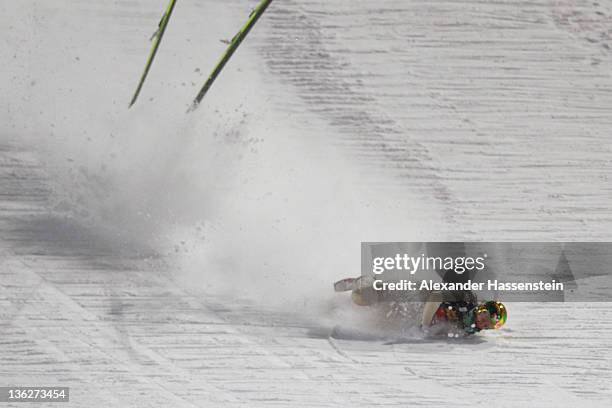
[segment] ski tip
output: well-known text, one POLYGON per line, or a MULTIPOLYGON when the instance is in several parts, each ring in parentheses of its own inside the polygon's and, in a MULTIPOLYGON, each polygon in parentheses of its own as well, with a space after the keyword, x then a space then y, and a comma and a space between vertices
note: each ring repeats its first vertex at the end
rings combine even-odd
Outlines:
POLYGON ((356 289, 356 284, 355 282, 359 279, 355 278, 347 278, 341 280, 334 283, 334 290, 337 292, 343 292, 352 290, 356 289))
POLYGON ((199 105, 199 102, 196 100, 193 101, 193 102, 187 110, 187 113, 190 113, 196 110, 199 105))
POLYGON ((135 103, 138 97, 138 94, 135 94, 132 98, 128 106, 128 109, 132 107, 135 103))

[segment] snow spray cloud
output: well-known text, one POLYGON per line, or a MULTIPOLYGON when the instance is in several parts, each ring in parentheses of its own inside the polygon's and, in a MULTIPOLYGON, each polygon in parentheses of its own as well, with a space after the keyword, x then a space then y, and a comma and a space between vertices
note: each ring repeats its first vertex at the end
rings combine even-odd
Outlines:
POLYGON ((243 294, 260 302, 283 305, 310 302, 332 293, 331 281, 358 273, 359 264, 353 260, 363 239, 436 239, 427 232, 433 230, 413 216, 437 211, 430 202, 425 209, 418 202, 418 194, 408 194, 411 199, 374 189, 364 171, 331 142, 338 139, 333 128, 313 114, 298 118, 288 117, 280 107, 300 103, 288 88, 263 74, 253 48, 243 47, 197 111, 186 116, 187 105, 225 44, 210 40, 194 42, 190 39, 215 39, 227 34, 227 27, 239 26, 244 15, 221 2, 207 4, 211 15, 218 16, 208 24, 199 24, 198 2, 183 2, 176 11, 138 104, 128 111, 127 106, 147 53, 147 39, 159 20, 147 2, 50 4, 25 0, 16 5, 5 18, 8 46, 13 52, 7 75, 13 79, 5 91, 6 129, 40 152, 48 170, 52 193, 52 212, 85 223, 129 249, 146 245, 167 256, 188 286, 215 294, 243 294))

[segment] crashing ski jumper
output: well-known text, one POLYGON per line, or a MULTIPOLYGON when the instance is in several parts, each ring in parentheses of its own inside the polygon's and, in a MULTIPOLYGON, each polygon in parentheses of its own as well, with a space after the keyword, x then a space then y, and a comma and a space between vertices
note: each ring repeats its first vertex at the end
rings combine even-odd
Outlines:
MULTIPOLYGON (((438 292, 431 292, 424 303, 420 325, 425 334, 432 336, 462 337, 472 335, 482 330, 497 329, 504 325, 507 319, 507 310, 504 304, 498 301, 490 301, 479 303, 474 292, 461 291, 448 293, 438 292)), ((408 307, 406 302, 396 299, 388 291, 378 291, 373 288, 373 279, 366 277, 344 279, 334 283, 335 292, 351 291, 351 300, 357 305, 365 307, 377 307, 383 309, 385 318, 397 320, 403 318, 408 307)))

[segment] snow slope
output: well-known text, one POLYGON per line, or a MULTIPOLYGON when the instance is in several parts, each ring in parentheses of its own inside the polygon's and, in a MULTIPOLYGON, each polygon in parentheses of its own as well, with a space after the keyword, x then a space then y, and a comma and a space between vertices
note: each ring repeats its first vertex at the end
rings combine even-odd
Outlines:
POLYGON ((512 304, 507 328, 466 341, 426 341, 417 336, 396 341, 339 339, 330 335, 338 322, 362 322, 345 297, 335 297, 330 288, 334 279, 359 274, 359 241, 462 240, 609 240, 611 210, 609 130, 612 124, 610 4, 564 1, 493 2, 318 1, 276 0, 195 113, 186 116, 186 108, 228 39, 241 24, 253 1, 179 1, 158 57, 136 107, 126 110, 164 1, 98 2, 82 0, 55 2, 25 1, 0 6, 3 91, 0 145, 0 385, 70 385, 73 406, 488 406, 607 406, 612 399, 611 368, 612 313, 608 303, 512 304))

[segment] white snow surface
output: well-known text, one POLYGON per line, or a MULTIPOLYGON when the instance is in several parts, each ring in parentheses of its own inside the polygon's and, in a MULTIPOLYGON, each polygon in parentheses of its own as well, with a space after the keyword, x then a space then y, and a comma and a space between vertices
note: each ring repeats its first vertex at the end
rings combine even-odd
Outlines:
POLYGON ((70 386, 70 406, 172 406, 176 407, 453 406, 605 407, 612 403, 612 312, 609 303, 512 303, 506 327, 465 340, 429 340, 415 333, 383 340, 368 314, 331 290, 334 280, 359 274, 360 241, 510 240, 527 241, 610 241, 612 189, 609 178, 612 167, 612 3, 578 1, 525 1, 275 0, 219 78, 196 113, 185 112, 221 52, 256 2, 180 0, 138 103, 127 110, 165 1, 22 0, 0 4, 2 97, 0 107, 0 386, 70 386), (357 336, 331 336, 338 325, 357 336))

